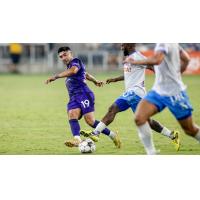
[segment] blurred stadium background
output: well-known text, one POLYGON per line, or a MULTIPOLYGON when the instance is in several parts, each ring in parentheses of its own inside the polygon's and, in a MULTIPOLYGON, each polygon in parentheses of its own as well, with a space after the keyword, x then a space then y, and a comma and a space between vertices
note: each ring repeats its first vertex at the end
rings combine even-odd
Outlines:
MULTIPOLYGON (((0 72, 7 72, 12 71, 12 62, 10 54, 12 54, 12 45, 20 45, 22 48, 17 50, 21 57, 19 64, 17 67, 20 73, 42 73, 55 72, 59 71, 63 69, 63 64, 59 60, 57 56, 57 49, 61 46, 66 45, 71 47, 75 55, 83 60, 88 70, 108 70, 110 71, 119 69, 121 65, 121 61, 122 57, 120 51, 120 43, 83 43, 79 44, 73 43, 62 44, 54 43, 33 43, 35 44, 27 43, 20 44, 14 43, 5 43, 0 45, 0 72)), ((191 62, 188 68, 187 73, 200 73, 200 43, 184 43, 180 45, 182 45, 190 54, 192 58, 191 62)), ((142 51, 146 55, 151 55, 153 49, 155 45, 154 43, 142 44, 138 44, 138 50, 142 51)))

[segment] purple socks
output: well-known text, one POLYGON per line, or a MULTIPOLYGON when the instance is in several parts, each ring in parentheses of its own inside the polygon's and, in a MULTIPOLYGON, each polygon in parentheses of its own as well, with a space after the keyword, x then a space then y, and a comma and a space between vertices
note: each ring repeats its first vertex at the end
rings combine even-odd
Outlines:
POLYGON ((77 119, 71 119, 70 121, 69 119, 70 128, 71 126, 71 131, 74 137, 75 136, 80 136, 80 127, 79 123, 77 119))

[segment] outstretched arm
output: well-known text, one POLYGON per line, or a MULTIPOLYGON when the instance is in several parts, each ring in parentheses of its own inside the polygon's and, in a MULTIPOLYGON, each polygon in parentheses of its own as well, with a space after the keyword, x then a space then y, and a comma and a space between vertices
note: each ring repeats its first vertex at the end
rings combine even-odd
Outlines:
POLYGON ((123 81, 124 80, 124 76, 120 76, 115 78, 110 78, 106 80, 106 84, 109 84, 113 82, 123 81))
POLYGON ((181 64, 181 73, 182 73, 186 70, 188 65, 190 61, 190 57, 188 53, 183 49, 181 48, 180 52, 181 64))
POLYGON ((157 51, 154 56, 148 58, 143 60, 138 60, 136 61, 129 57, 125 59, 124 63, 130 63, 134 65, 145 65, 150 66, 157 65, 161 64, 161 63, 164 59, 165 54, 163 52, 159 51, 157 51))
POLYGON ((77 68, 79 67, 74 66, 69 69, 67 69, 67 70, 60 73, 47 79, 45 82, 47 84, 56 80, 60 78, 63 78, 71 76, 77 73, 79 69, 77 68))
POLYGON ((101 87, 102 87, 104 83, 102 82, 104 81, 100 81, 95 78, 95 77, 90 74, 86 72, 86 79, 94 83, 96 86, 101 87))
POLYGON ((153 65, 149 65, 149 67, 148 65, 146 69, 150 70, 155 73, 154 66, 153 65))

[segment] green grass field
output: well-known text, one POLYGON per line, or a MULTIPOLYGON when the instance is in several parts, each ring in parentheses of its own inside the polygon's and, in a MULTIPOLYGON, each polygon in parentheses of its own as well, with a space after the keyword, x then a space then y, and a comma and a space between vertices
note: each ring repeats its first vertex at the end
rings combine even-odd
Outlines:
MULTIPOLYGON (((77 148, 70 149, 64 146, 64 141, 71 136, 65 109, 66 104, 68 100, 68 96, 64 84, 64 80, 59 80, 49 85, 45 85, 44 82, 49 75, 0 75, 0 155, 5 154, 24 155, 28 154, 35 155, 48 155, 57 154, 55 155, 65 154, 69 155, 80 154, 77 148)), ((97 151, 93 154, 124 155, 140 155, 145 153, 143 147, 140 142, 133 120, 133 115, 130 110, 119 114, 116 119, 110 127, 113 130, 118 130, 123 144, 122 149, 119 150, 115 148, 111 140, 103 135, 101 135, 101 139, 97 145, 97 151)), ((102 87, 104 88, 97 88, 93 85, 89 83, 91 89, 95 92, 96 98, 96 118, 101 119, 104 115, 111 104, 123 91, 124 87, 123 82, 102 87)), ((154 133, 154 139, 156 147, 161 150, 161 154, 167 155, 180 154, 187 155, 200 154, 200 145, 195 140, 185 135, 182 131, 181 138, 182 145, 179 153, 175 152, 174 148, 169 139, 154 133)), ((188 93, 194 108, 194 118, 196 123, 200 125, 200 76, 185 76, 184 81, 188 86, 188 93)), ((170 129, 181 129, 167 109, 164 112, 154 117, 170 129)), ((121 73, 112 73, 96 74, 96 77, 104 80, 108 77, 113 77, 121 73)), ((152 85, 154 76, 148 76, 146 83, 148 90, 152 85)), ((86 130, 90 128, 81 120, 81 127, 86 130)))

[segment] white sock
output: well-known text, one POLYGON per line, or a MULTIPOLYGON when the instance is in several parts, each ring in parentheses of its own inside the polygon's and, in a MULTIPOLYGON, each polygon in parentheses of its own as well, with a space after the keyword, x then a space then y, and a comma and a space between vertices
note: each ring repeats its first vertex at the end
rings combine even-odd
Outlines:
POLYGON ((172 132, 168 129, 165 127, 164 127, 161 133, 163 135, 168 137, 172 139, 173 135, 171 134, 172 132))
POLYGON ((93 132, 95 135, 99 135, 107 126, 102 122, 100 121, 99 123, 93 132))
POLYGON ((196 133, 195 137, 200 143, 200 127, 199 130, 197 134, 196 133))
POLYGON ((152 140, 152 132, 148 123, 146 122, 145 124, 137 127, 138 129, 138 133, 141 140, 148 155, 154 155, 156 154, 156 150, 154 146, 154 144, 152 140))
POLYGON ((112 139, 114 139, 116 135, 115 132, 111 131, 110 132, 109 138, 110 137, 112 139))
POLYGON ((81 137, 79 136, 75 136, 73 137, 81 142, 81 137))

